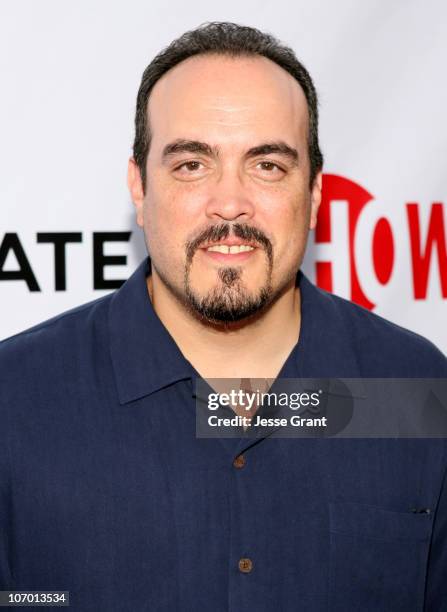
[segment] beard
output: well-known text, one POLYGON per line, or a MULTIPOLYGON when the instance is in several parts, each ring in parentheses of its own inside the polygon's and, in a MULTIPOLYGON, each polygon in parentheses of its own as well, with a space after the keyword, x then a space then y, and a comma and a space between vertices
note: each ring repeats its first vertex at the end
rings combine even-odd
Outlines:
POLYGON ((209 242, 215 242, 226 238, 230 233, 230 225, 226 223, 208 228, 192 241, 187 243, 186 248, 187 254, 184 275, 184 286, 185 302, 190 312, 209 323, 222 324, 228 324, 238 322, 260 313, 273 299, 272 281, 273 256, 271 242, 264 234, 257 229, 247 225, 237 224, 232 225, 233 235, 251 242, 255 242, 264 250, 267 260, 267 267, 266 280, 256 293, 249 292, 243 281, 243 268, 239 266, 227 266, 217 269, 217 285, 204 295, 199 295, 191 285, 190 272, 194 254, 200 246, 209 242))
POLYGON ((192 288, 187 274, 184 282, 187 304, 190 311, 209 322, 214 323, 228 323, 241 321, 261 312, 271 300, 272 294, 270 279, 260 289, 256 295, 249 294, 241 279, 243 269, 239 267, 225 267, 218 270, 219 284, 204 296, 197 295, 192 288))
MULTIPOLYGON (((183 275, 183 288, 172 282, 163 266, 156 265, 153 257, 150 264, 157 272, 160 279, 173 295, 190 313, 193 317, 206 324, 229 328, 258 315, 282 293, 283 286, 274 291, 272 285, 273 253, 272 244, 265 234, 256 228, 243 224, 235 224, 224 223, 207 228, 192 240, 185 242, 186 258, 183 275), (217 269, 217 283, 212 289, 205 293, 197 291, 191 282, 191 270, 194 255, 199 248, 210 242, 217 242, 228 237, 232 231, 235 236, 249 241, 263 250, 266 256, 266 271, 264 283, 254 292, 248 290, 243 280, 244 271, 242 265, 222 266, 217 269)), ((150 254, 149 242, 147 241, 148 254, 150 254)))

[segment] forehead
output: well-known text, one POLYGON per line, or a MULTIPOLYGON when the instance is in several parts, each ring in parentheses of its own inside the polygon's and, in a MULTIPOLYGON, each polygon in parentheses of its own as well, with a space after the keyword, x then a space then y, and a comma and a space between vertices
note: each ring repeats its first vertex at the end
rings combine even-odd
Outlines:
POLYGON ((237 58, 214 55, 204 55, 189 58, 168 71, 155 85, 149 98, 148 111, 152 138, 151 151, 157 151, 169 141, 176 138, 199 139, 219 145, 244 146, 262 140, 283 140, 289 144, 298 146, 307 140, 308 126, 308 112, 306 98, 298 82, 287 72, 269 59, 258 56, 237 58))

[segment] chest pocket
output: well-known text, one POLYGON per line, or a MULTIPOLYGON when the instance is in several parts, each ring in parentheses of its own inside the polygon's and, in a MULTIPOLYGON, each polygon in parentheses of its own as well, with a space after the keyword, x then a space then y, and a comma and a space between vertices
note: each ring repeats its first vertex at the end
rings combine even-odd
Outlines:
POLYGON ((426 567, 433 520, 432 515, 427 513, 397 512, 370 505, 345 502, 334 502, 329 505, 330 521, 330 544, 329 611, 393 612, 418 612, 423 611, 426 567))

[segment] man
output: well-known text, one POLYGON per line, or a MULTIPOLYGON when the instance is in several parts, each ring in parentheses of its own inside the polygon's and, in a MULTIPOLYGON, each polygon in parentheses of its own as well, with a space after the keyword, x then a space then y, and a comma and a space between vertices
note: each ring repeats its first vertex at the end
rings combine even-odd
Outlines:
POLYGON ((211 23, 183 35, 153 60, 144 73, 137 102, 134 156, 129 162, 128 183, 150 256, 117 292, 63 314, 4 342, 0 349, 2 446, 0 452, 0 589, 69 590, 71 609, 86 611, 192 611, 447 610, 447 516, 446 449, 444 440, 284 438, 242 435, 229 440, 196 438, 195 378, 403 377, 446 377, 446 358, 429 342, 350 303, 315 288, 299 270, 309 230, 315 226, 321 194, 322 157, 318 145, 317 99, 311 78, 292 51, 258 30, 227 23, 211 23))

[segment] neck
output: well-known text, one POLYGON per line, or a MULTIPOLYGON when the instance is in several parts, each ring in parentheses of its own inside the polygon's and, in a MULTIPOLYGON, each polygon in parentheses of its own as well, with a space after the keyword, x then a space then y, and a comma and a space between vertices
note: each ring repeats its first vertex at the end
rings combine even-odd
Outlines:
POLYGON ((154 271, 147 279, 148 292, 155 311, 185 357, 203 378, 276 378, 292 349, 298 341, 301 321, 301 304, 299 288, 295 287, 295 278, 281 294, 262 314, 247 321, 229 325, 217 325, 208 324, 195 317, 190 311, 173 296, 154 271))

